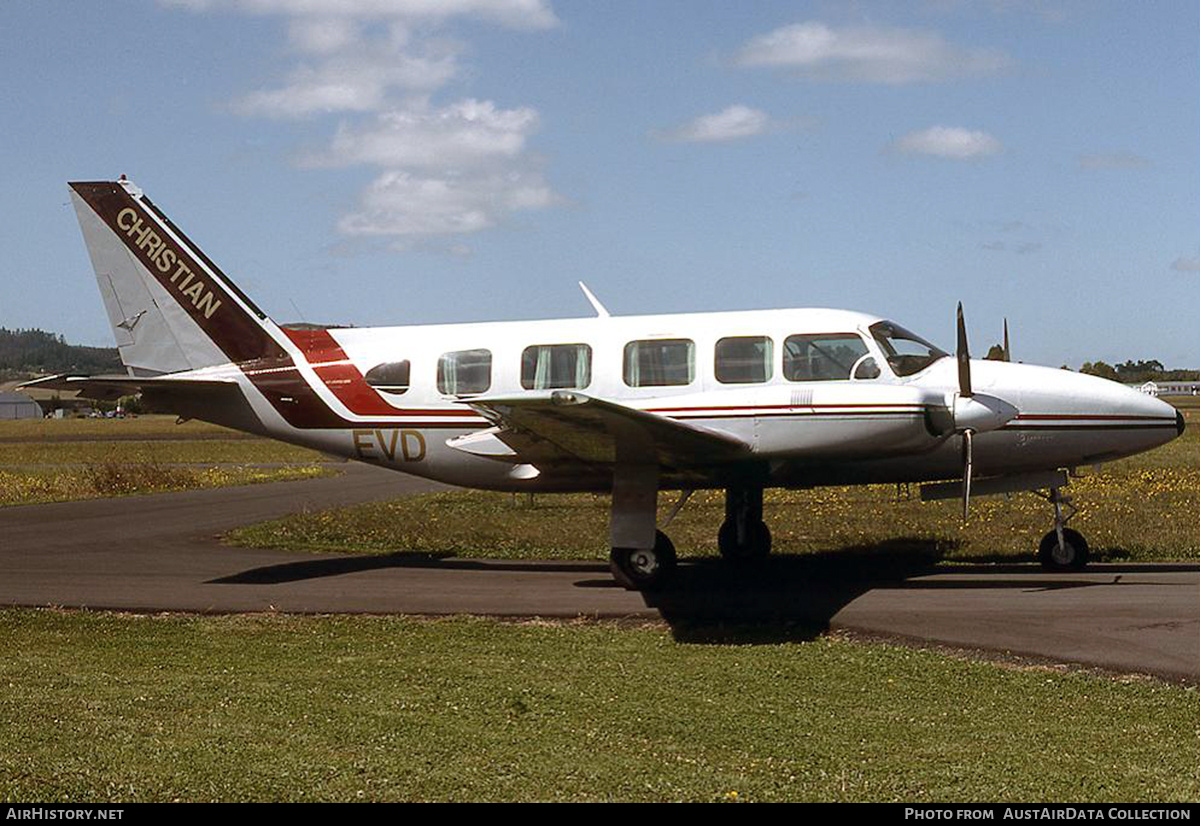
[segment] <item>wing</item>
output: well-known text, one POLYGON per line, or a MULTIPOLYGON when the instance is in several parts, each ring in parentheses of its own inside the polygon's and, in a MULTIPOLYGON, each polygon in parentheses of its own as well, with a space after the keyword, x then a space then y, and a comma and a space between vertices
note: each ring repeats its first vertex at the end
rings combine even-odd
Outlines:
POLYGON ((547 394, 471 399, 467 403, 494 423, 494 428, 448 441, 449 446, 470 453, 513 462, 534 464, 583 462, 596 465, 609 465, 619 462, 646 463, 651 456, 664 468, 688 469, 740 461, 751 457, 752 445, 730 434, 676 421, 665 417, 573 391, 553 391, 547 394))
POLYGON ((125 375, 99 375, 93 376, 62 374, 34 380, 20 384, 20 388, 30 388, 76 392, 84 398, 110 401, 140 392, 159 390, 190 391, 220 389, 236 387, 236 382, 231 379, 191 379, 162 376, 140 377, 125 375))

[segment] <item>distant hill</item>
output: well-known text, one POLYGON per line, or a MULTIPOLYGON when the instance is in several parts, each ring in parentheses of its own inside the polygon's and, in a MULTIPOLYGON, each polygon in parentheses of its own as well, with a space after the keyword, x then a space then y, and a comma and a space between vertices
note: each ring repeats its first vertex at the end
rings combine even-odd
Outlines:
POLYGON ((117 349, 92 347, 68 344, 62 336, 40 330, 9 330, 0 326, 0 380, 20 378, 45 373, 85 373, 124 372, 117 349))

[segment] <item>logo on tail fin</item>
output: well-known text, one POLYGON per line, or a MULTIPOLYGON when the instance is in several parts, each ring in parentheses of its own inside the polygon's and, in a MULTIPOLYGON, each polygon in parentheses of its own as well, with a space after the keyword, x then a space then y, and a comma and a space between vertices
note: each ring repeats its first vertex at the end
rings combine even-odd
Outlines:
POLYGON ((201 252, 139 193, 137 198, 120 182, 75 182, 71 188, 117 237, 145 270, 147 275, 167 292, 210 341, 232 362, 285 361, 288 356, 282 345, 272 337, 267 320, 201 252))
POLYGON ((116 225, 131 240, 136 237, 136 247, 144 253, 159 272, 169 276, 170 283, 199 310, 204 313, 205 319, 211 319, 222 303, 202 279, 197 277, 178 250, 161 237, 150 226, 144 226, 142 219, 133 208, 125 207, 116 216, 116 225))
POLYGON ((147 310, 141 310, 133 316, 126 318, 121 322, 116 325, 118 328, 123 329, 131 333, 136 325, 147 312, 147 310))

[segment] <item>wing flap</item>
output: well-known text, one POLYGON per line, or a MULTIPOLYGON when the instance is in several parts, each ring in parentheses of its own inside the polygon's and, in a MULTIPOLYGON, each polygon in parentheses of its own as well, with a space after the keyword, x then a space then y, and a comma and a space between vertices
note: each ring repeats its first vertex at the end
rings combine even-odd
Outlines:
POLYGON ((660 466, 672 468, 691 468, 744 460, 752 454, 752 446, 733 435, 685 423, 574 391, 554 391, 547 393, 507 397, 475 398, 466 402, 498 426, 490 434, 511 448, 523 461, 536 464, 554 460, 579 461, 601 465, 630 460, 630 451, 639 453, 634 459, 648 459, 644 452, 648 450, 660 466))

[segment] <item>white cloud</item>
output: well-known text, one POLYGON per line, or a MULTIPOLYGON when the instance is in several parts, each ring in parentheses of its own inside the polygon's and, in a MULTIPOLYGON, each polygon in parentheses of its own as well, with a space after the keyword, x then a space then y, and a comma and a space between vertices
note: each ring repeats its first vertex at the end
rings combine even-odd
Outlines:
POLYGON ((164 5, 180 7, 195 11, 229 11, 256 14, 276 14, 292 17, 344 17, 378 19, 386 18, 438 23, 453 17, 476 17, 515 28, 544 29, 558 25, 557 17, 545 0, 160 0, 164 5))
POLYGON ((933 126, 927 129, 912 132, 902 137, 892 144, 891 150, 905 154, 923 155, 958 160, 968 160, 994 155, 1002 151, 1002 144, 999 140, 985 132, 974 131, 958 127, 933 126))
POLYGON ((341 124, 327 152, 311 156, 304 161, 311 166, 342 166, 354 164, 371 164, 386 167, 416 169, 456 169, 490 164, 519 156, 524 151, 527 138, 538 126, 539 114, 531 108, 499 109, 493 102, 469 99, 438 109, 415 103, 406 108, 383 112, 370 125, 359 127, 341 124))
POLYGON ((945 80, 954 77, 997 73, 1011 62, 1003 52, 990 49, 963 50, 949 44, 936 32, 894 28, 854 27, 835 29, 819 22, 805 22, 779 28, 750 40, 736 53, 735 64, 746 67, 769 67, 787 69, 803 77, 825 80, 842 80, 897 84, 945 80))
POLYGON ((1171 265, 1171 269, 1180 272, 1200 272, 1200 257, 1186 258, 1188 257, 1179 257, 1171 265))
POLYGON ((1080 156, 1080 168, 1091 171, 1146 168, 1152 165, 1149 160, 1129 151, 1118 151, 1107 153, 1085 154, 1080 156))
POLYGON ((388 170, 378 177, 362 195, 358 211, 344 217, 339 224, 340 231, 349 236, 383 236, 424 237, 472 233, 495 226, 513 212, 550 206, 559 200, 538 171, 507 169, 426 176, 400 170, 388 170))
POLYGON ((437 27, 453 18, 470 18, 521 29, 545 29, 559 22, 544 0, 164 0, 162 2, 195 10, 281 15, 287 18, 289 44, 299 61, 278 84, 249 93, 232 102, 234 111, 246 116, 304 121, 322 114, 339 114, 342 119, 333 134, 322 139, 325 148, 311 150, 298 159, 305 169, 366 166, 376 173, 373 181, 359 196, 357 208, 337 221, 338 232, 350 239, 391 237, 395 248, 433 247, 462 252, 464 245, 447 243, 446 237, 476 232, 505 223, 515 212, 549 207, 563 200, 551 189, 526 143, 541 123, 538 111, 529 107, 505 108, 489 100, 466 99, 442 105, 433 98, 459 75, 462 44, 437 36, 437 27))
POLYGON ((700 116, 682 125, 658 134, 661 139, 684 142, 724 142, 749 137, 764 133, 771 125, 771 119, 765 112, 742 105, 733 105, 717 113, 700 116))
POLYGON ((376 111, 385 106, 393 93, 427 93, 442 87, 458 73, 457 46, 444 41, 424 42, 412 48, 396 43, 393 37, 373 38, 359 34, 352 28, 334 28, 323 42, 307 27, 299 36, 293 26, 293 43, 309 51, 325 51, 318 63, 300 65, 291 71, 284 86, 252 92, 234 102, 234 109, 241 114, 274 118, 296 118, 329 113, 376 111))
POLYGON ((289 24, 289 38, 295 47, 303 52, 318 54, 329 54, 351 46, 356 43, 360 35, 361 29, 357 21, 351 18, 333 17, 306 17, 293 19, 289 24))

